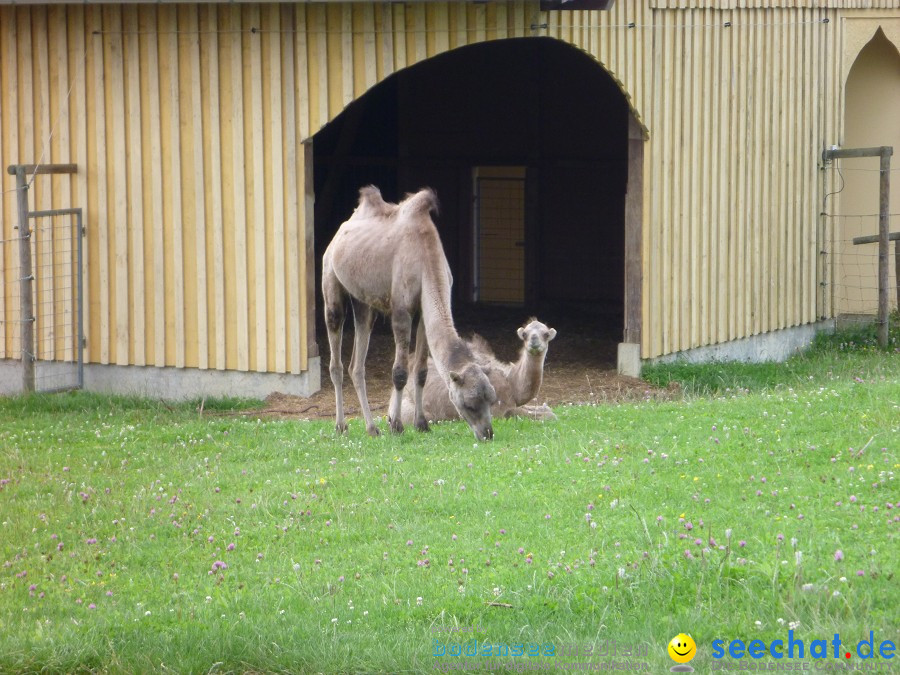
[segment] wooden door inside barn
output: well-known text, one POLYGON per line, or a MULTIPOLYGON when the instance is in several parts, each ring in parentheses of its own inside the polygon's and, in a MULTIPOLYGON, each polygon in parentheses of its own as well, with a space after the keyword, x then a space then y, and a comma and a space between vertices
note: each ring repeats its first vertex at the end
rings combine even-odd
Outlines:
POLYGON ((525 303, 526 248, 525 231, 525 167, 477 167, 474 173, 474 222, 475 228, 474 239, 476 243, 474 250, 476 275, 473 281, 474 292, 472 298, 476 302, 516 305, 525 303))

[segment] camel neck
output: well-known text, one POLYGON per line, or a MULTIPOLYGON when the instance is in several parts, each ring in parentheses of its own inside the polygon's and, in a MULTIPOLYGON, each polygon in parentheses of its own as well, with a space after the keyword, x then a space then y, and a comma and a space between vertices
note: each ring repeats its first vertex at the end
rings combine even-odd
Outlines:
POLYGON ((442 374, 459 367, 467 354, 471 357, 470 351, 457 333, 452 317, 450 303, 450 284, 449 277, 442 277, 430 268, 423 276, 421 304, 424 324, 430 352, 442 374))
POLYGON ((523 405, 536 396, 542 384, 543 366, 546 350, 538 355, 532 355, 523 347, 520 357, 509 372, 509 379, 516 397, 516 405, 523 405))

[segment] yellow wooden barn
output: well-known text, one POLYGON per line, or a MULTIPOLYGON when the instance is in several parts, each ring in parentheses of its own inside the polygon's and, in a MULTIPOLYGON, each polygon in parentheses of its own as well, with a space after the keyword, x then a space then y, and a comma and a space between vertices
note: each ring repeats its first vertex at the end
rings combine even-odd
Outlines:
MULTIPOLYGON (((85 387, 163 396, 309 394, 320 387, 320 352, 316 337, 317 261, 330 236, 351 211, 359 186, 375 182, 390 200, 426 184, 436 189, 443 205, 438 224, 455 277, 454 302, 560 308, 575 314, 599 305, 620 336, 620 368, 631 372, 658 356, 781 358, 840 314, 867 313, 874 291, 875 250, 851 246, 852 236, 877 233, 878 162, 822 159, 829 147, 900 146, 900 0, 617 0, 613 3, 457 2, 66 3, 0 0, 0 158, 4 171, 0 227, 0 391, 18 391, 21 354, 18 182, 5 168, 25 164, 29 211, 83 208, 82 266, 53 238, 34 245, 35 306, 52 308, 35 326, 36 358, 50 362, 72 358, 71 310, 58 307, 82 281, 85 387), (73 174, 42 174, 35 166, 75 164, 73 174)), ((893 211, 900 210, 900 179, 893 181, 893 211)))

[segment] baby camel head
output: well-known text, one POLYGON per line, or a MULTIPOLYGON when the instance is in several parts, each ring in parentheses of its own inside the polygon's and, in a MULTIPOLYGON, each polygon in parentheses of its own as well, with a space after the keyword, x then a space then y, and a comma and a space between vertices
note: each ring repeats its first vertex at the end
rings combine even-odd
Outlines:
POLYGON ((549 341, 553 340, 557 334, 556 330, 547 326, 533 317, 525 326, 521 327, 517 330, 517 335, 524 342, 524 347, 530 355, 536 355, 544 354, 547 350, 549 345, 549 341))
POLYGON ((498 399, 494 388, 490 382, 485 369, 473 363, 460 370, 450 372, 448 378, 449 398, 461 416, 468 423, 477 440, 492 440, 493 432, 491 416, 491 407, 498 399))

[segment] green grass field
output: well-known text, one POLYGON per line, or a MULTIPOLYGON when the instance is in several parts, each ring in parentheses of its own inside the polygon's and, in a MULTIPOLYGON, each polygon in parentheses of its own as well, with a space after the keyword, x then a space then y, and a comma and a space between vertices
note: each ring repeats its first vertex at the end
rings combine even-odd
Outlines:
POLYGON ((807 644, 839 633, 845 646, 870 636, 900 644, 900 482, 900 355, 828 343, 783 366, 657 367, 647 373, 656 382, 679 379, 689 394, 679 402, 557 408, 558 423, 496 420, 493 443, 476 443, 463 423, 439 425, 432 433, 368 438, 359 420, 352 420, 349 436, 337 438, 330 423, 271 421, 221 414, 238 403, 176 406, 80 393, 0 400, 0 671, 156 671, 423 672, 462 666, 454 645, 523 646, 523 656, 469 657, 478 670, 614 660, 647 663, 651 673, 672 667, 665 646, 678 632, 690 633, 698 644, 697 672, 713 668, 712 640, 787 640, 789 629, 807 644), (615 641, 616 657, 601 655, 615 641))

